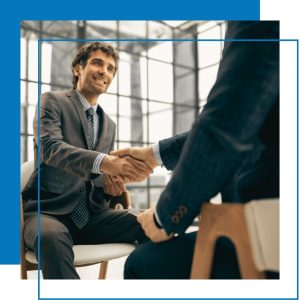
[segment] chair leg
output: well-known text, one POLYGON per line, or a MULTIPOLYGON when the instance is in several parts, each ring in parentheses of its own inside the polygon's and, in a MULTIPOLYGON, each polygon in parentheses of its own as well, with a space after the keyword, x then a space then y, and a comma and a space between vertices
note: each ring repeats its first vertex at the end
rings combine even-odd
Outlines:
POLYGON ((209 279, 211 274, 215 244, 218 237, 217 226, 218 226, 219 218, 218 214, 211 210, 210 205, 203 205, 201 214, 199 217, 199 229, 196 240, 195 244, 193 261, 192 266, 191 274, 190 279, 209 279))
POLYGON ((200 229, 198 233, 197 232, 197 237, 195 245, 194 253, 197 253, 197 255, 194 255, 192 266, 191 274, 190 278, 193 279, 209 279, 210 277, 212 267, 213 257, 215 245, 215 241, 211 239, 207 238, 206 233, 205 233, 200 229))
POLYGON ((99 279, 106 279, 107 268, 108 266, 108 261, 103 261, 100 266, 99 279))
POLYGON ((264 272, 261 272, 256 269, 253 258, 244 213, 244 206, 241 204, 224 204, 220 205, 204 204, 202 208, 202 212, 199 223, 199 230, 196 240, 191 275, 191 279, 209 279, 211 274, 211 270, 215 244, 218 238, 223 237, 229 238, 233 243, 236 249, 237 256, 241 273, 241 277, 244 279, 264 279, 265 277, 264 272))
POLYGON ((23 210, 23 206, 22 197, 20 197, 20 264, 20 273, 21 279, 27 279, 27 268, 25 256, 24 234, 24 223, 23 210))
POLYGON ((236 248, 237 256, 239 264, 242 279, 265 279, 265 273, 258 270, 255 265, 251 248, 251 245, 247 227, 244 210, 241 206, 240 212, 235 214, 235 223, 239 225, 236 226, 236 230, 232 230, 232 240, 236 248))
POLYGON ((22 281, 24 279, 28 279, 27 275, 27 271, 25 265, 24 267, 24 263, 21 262, 20 269, 20 273, 22 281))

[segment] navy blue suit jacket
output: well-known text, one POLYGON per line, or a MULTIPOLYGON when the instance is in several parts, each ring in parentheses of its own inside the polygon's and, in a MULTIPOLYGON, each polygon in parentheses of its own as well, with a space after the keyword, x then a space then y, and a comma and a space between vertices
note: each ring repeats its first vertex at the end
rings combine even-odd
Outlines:
MULTIPOLYGON (((245 202, 249 200, 279 196, 279 41, 225 41, 222 59, 219 68, 217 79, 208 97, 207 104, 193 126, 190 132, 181 134, 172 138, 160 141, 160 152, 164 165, 169 169, 174 170, 173 176, 160 198, 157 205, 157 212, 161 222, 168 233, 172 232, 181 233, 191 224, 193 220, 200 212, 202 203, 207 202, 220 191, 224 202, 245 202)), ((261 22, 229 22, 225 39, 279 39, 279 22, 265 21, 261 22)))

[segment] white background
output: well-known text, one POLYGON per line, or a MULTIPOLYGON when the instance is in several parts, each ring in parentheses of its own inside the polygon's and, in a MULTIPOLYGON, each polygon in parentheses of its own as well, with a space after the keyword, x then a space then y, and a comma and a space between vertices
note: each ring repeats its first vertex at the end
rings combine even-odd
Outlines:
MULTIPOLYGON (((114 280, 100 281, 96 280, 74 281, 41 281, 41 297, 106 298, 135 298, 150 297, 187 298, 191 297, 198 298, 229 298, 240 297, 253 298, 257 297, 264 298, 297 298, 296 289, 297 271, 296 267, 297 233, 296 223, 297 211, 296 201, 297 197, 296 167, 297 133, 296 126, 297 108, 296 57, 296 42, 281 42, 280 71, 280 120, 281 130, 280 137, 281 141, 280 156, 281 167, 280 190, 280 237, 281 241, 280 252, 280 259, 281 279, 273 281, 240 280, 236 281, 209 280, 205 281, 187 280, 178 282, 174 281, 132 281, 114 280)), ((299 11, 297 7, 298 1, 287 0, 283 1, 261 0, 261 20, 280 20, 281 34, 281 39, 299 39, 299 11)), ((0 299, 21 299, 27 300, 37 299, 37 280, 19 280, 19 266, 0 265, 0 280, 1 284, 0 299)))

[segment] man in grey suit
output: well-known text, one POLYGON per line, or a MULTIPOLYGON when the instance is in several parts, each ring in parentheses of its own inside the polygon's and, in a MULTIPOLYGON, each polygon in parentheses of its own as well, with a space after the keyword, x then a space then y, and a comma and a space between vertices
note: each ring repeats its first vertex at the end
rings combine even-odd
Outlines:
MULTIPOLYGON (((222 202, 246 202, 253 199, 279 198, 279 28, 279 21, 245 22, 229 22, 223 54, 216 81, 208 97, 207 104, 190 131, 162 141, 152 147, 146 148, 129 148, 113 152, 114 155, 129 155, 146 162, 153 168, 158 165, 163 165, 174 173, 166 188, 161 195, 155 210, 150 209, 141 214, 138 219, 146 233, 153 242, 146 243, 137 248, 128 258, 125 267, 125 278, 132 279, 188 279, 190 274, 195 238, 195 233, 183 234, 200 212, 202 204, 208 201, 218 193, 222 193, 222 202), (242 39, 268 39, 265 41, 246 41, 242 39)), ((211 278, 233 279, 240 278, 239 269, 232 244, 227 240, 221 239, 217 245, 211 278)), ((268 272, 267 277, 278 278, 278 274, 268 272)))
POLYGON ((121 194, 125 189, 124 183, 112 181, 110 175, 124 174, 133 180, 139 181, 153 171, 146 164, 129 157, 125 158, 120 158, 107 155, 113 148, 115 136, 115 124, 97 103, 98 97, 107 90, 116 73, 118 65, 118 53, 108 44, 96 42, 82 46, 79 50, 72 64, 73 80, 73 89, 66 92, 48 92, 41 95, 39 120, 37 108, 34 123, 34 138, 35 170, 23 192, 24 206, 24 236, 27 247, 34 250, 37 256, 38 246, 38 228, 37 224, 38 192, 40 192, 40 233, 41 267, 44 279, 80 279, 73 264, 74 256, 72 248, 73 244, 92 244, 116 242, 140 242, 144 240, 145 236, 134 216, 126 212, 109 209, 108 199, 121 194), (40 191, 38 191, 38 140, 40 147, 39 157, 40 165, 40 191))

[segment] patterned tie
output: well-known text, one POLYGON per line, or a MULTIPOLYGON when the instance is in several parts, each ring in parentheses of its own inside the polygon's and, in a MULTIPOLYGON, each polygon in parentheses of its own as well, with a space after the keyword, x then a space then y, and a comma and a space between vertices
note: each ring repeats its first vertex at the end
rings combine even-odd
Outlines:
POLYGON ((90 149, 94 149, 94 109, 91 107, 87 110, 86 111, 88 123, 88 144, 90 149))
MULTIPOLYGON (((79 229, 83 228, 89 220, 89 219, 88 197, 85 185, 83 185, 80 190, 80 194, 81 196, 78 204, 75 208, 71 214, 71 218, 79 229)), ((94 113, 94 109, 91 107, 86 111, 88 123, 88 144, 90 149, 94 149, 94 119, 93 117, 94 113)))

